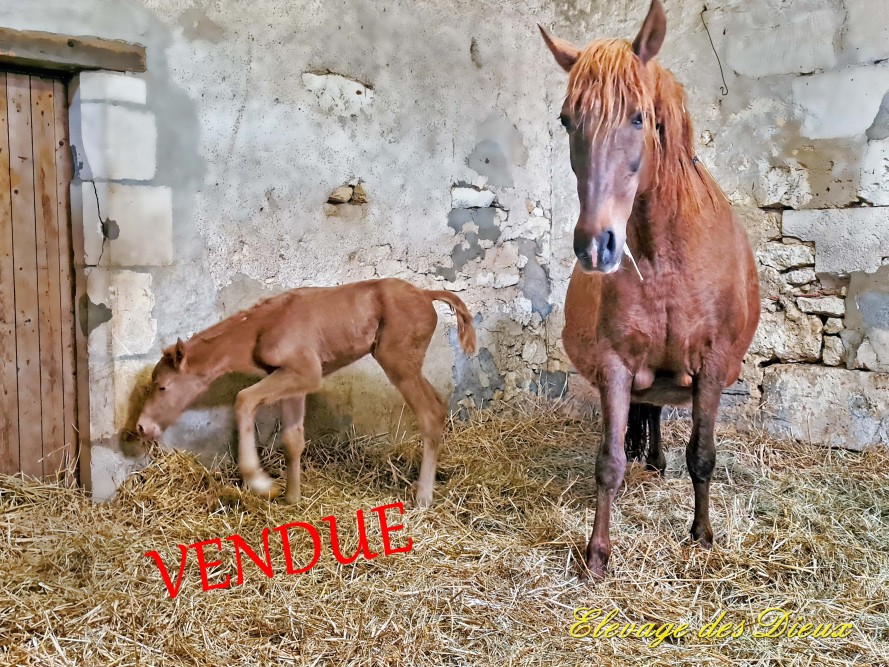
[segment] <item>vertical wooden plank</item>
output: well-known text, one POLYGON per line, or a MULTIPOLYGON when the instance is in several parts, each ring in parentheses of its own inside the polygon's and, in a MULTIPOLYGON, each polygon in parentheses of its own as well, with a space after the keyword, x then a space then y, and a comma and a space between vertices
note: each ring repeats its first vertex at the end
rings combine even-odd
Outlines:
MULTIPOLYGON (((78 481, 85 490, 91 491, 90 429, 88 355, 87 334, 80 326, 77 310, 82 299, 86 297, 86 278, 83 266, 85 258, 83 225, 72 225, 70 189, 73 178, 73 166, 70 146, 67 105, 56 104, 57 146, 58 199, 60 208, 59 219, 66 221, 70 232, 70 250, 67 261, 63 258, 63 269, 69 272, 74 291, 69 294, 72 300, 69 308, 63 308, 62 313, 71 313, 71 328, 74 334, 74 340, 72 373, 66 371, 66 378, 70 377, 73 385, 66 385, 66 397, 73 386, 74 400, 73 410, 75 427, 69 425, 68 429, 76 431, 74 456, 77 468, 78 481)), ((56 102, 68 101, 66 86, 60 82, 56 84, 56 102)), ((66 414, 71 400, 66 398, 66 414)))
POLYGON ((0 473, 12 475, 19 471, 18 396, 16 362, 15 299, 14 288, 12 216, 10 194, 9 151, 9 138, 7 116, 6 74, 0 71, 0 473))
POLYGON ((31 76, 31 111, 34 161, 35 211, 37 250, 38 304, 39 324, 43 447, 42 457, 43 477, 55 477, 63 463, 65 455, 61 321, 61 305, 59 259, 59 230, 57 204, 57 186, 55 141, 54 88, 52 79, 31 76))
POLYGON ((34 186, 30 91, 30 76, 8 73, 7 88, 13 240, 15 305, 19 402, 20 470, 27 475, 38 476, 42 474, 42 425, 36 244, 34 186))

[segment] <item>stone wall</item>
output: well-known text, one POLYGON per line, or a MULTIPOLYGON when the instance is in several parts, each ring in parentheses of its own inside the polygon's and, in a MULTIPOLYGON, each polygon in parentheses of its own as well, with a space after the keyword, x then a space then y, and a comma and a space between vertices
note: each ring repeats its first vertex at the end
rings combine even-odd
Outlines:
MULTIPOLYGON (((117 443, 140 383, 164 346, 287 287, 391 276, 459 292, 477 316, 480 352, 470 360, 457 351, 452 316, 443 308, 425 371, 454 408, 495 403, 529 391, 550 396, 587 394, 561 349, 562 305, 573 260, 570 240, 578 205, 564 132, 556 119, 566 80, 535 32, 537 21, 578 45, 600 36, 634 37, 647 8, 647 0, 459 0, 217 3, 200 0, 0 0, 0 26, 129 40, 147 45, 148 70, 143 76, 87 73, 72 85, 72 137, 80 163, 73 190, 75 223, 84 225, 89 296, 78 312, 89 339, 96 495, 108 494, 125 471, 141 463, 117 443)), ((887 291, 886 145, 889 135, 889 52, 885 0, 723 0, 710 3, 704 16, 725 74, 727 92, 697 4, 667 0, 668 35, 660 58, 687 87, 701 156, 743 218, 762 264, 764 320, 740 383, 726 394, 726 418, 814 441, 860 447, 886 440, 887 291), (818 430, 799 409, 801 399, 813 416, 830 415, 829 428, 818 430)), ((398 396, 371 360, 332 377, 310 404, 310 426, 387 431, 409 422, 398 396)), ((211 458, 225 452, 232 437, 230 403, 242 380, 220 384, 166 436, 211 458)))

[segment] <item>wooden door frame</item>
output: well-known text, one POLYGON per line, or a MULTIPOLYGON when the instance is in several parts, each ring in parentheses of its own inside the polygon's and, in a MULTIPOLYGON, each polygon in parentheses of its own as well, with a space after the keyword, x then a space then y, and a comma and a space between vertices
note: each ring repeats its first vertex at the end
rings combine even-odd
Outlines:
MULTIPOLYGON (((34 31, 20 31, 0 27, 0 70, 26 73, 61 80, 67 91, 64 121, 61 125, 65 133, 65 142, 71 147, 70 110, 78 73, 89 70, 103 70, 121 72, 144 72, 146 68, 146 51, 144 46, 121 41, 34 31)), ((70 255, 73 283, 73 307, 75 354, 77 440, 75 450, 78 482, 88 493, 92 490, 90 444, 90 422, 88 332, 81 323, 87 295, 84 232, 82 224, 74 224, 71 208, 71 190, 74 183, 73 154, 65 163, 63 176, 68 184, 67 219, 58 221, 70 230, 70 255)))

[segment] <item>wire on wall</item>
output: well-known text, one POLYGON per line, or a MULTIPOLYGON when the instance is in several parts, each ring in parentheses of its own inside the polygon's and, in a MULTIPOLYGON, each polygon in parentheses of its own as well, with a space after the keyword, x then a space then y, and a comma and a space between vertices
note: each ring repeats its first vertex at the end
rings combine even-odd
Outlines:
POLYGON ((704 18, 704 13, 708 11, 706 4, 700 14, 700 16, 703 24, 718 64, 722 81, 722 85, 719 90, 724 97, 729 93, 720 59, 716 50, 708 27, 705 19, 704 18))

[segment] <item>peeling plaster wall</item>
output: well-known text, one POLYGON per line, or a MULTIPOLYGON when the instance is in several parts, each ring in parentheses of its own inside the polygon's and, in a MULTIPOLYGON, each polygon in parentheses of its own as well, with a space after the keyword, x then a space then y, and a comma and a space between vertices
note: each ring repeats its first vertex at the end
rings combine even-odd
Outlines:
MULTIPOLYGON (((443 307, 425 370, 456 411, 529 392, 587 400, 590 391, 571 369, 560 344, 564 296, 573 262, 571 236, 578 207, 565 136, 556 119, 566 80, 539 39, 535 22, 580 45, 598 36, 634 37, 648 0, 313 2, 276 0, 236 3, 201 0, 0 0, 0 25, 138 41, 148 48, 148 72, 139 76, 84 74, 73 91, 72 138, 83 164, 72 190, 75 222, 85 226, 89 299, 79 316, 89 335, 94 444, 115 449, 143 379, 164 346, 285 288, 393 276, 458 292, 476 315, 481 353, 468 360, 457 351, 452 315, 443 307)), ((829 208, 846 221, 851 206, 889 203, 886 152, 889 43, 884 0, 717 0, 704 14, 726 77, 727 95, 697 4, 667 0, 668 32, 661 59, 687 87, 702 160, 720 182, 747 226, 762 263, 764 324, 741 381, 726 396, 726 417, 750 422, 768 412, 763 390, 783 384, 763 379, 764 370, 805 363, 815 369, 842 364, 873 373, 860 359, 885 359, 886 338, 865 314, 847 322, 803 300, 860 293, 857 309, 884 303, 886 216, 877 215, 871 265, 820 269, 832 257, 850 256, 861 239, 856 225, 844 223, 845 235, 802 235, 786 230, 788 208, 803 214, 829 208), (850 363, 845 347, 872 343, 850 363)), ((310 429, 354 427, 366 431, 392 429, 409 418, 401 414, 402 401, 371 360, 332 377, 311 404, 310 429)), ((244 378, 221 383, 166 436, 211 458, 224 452, 232 437, 230 403, 244 378)), ((889 409, 878 396, 874 415, 889 409)), ((138 452, 121 452, 129 466, 138 452)), ((883 386, 855 379, 856 387, 883 386)))

